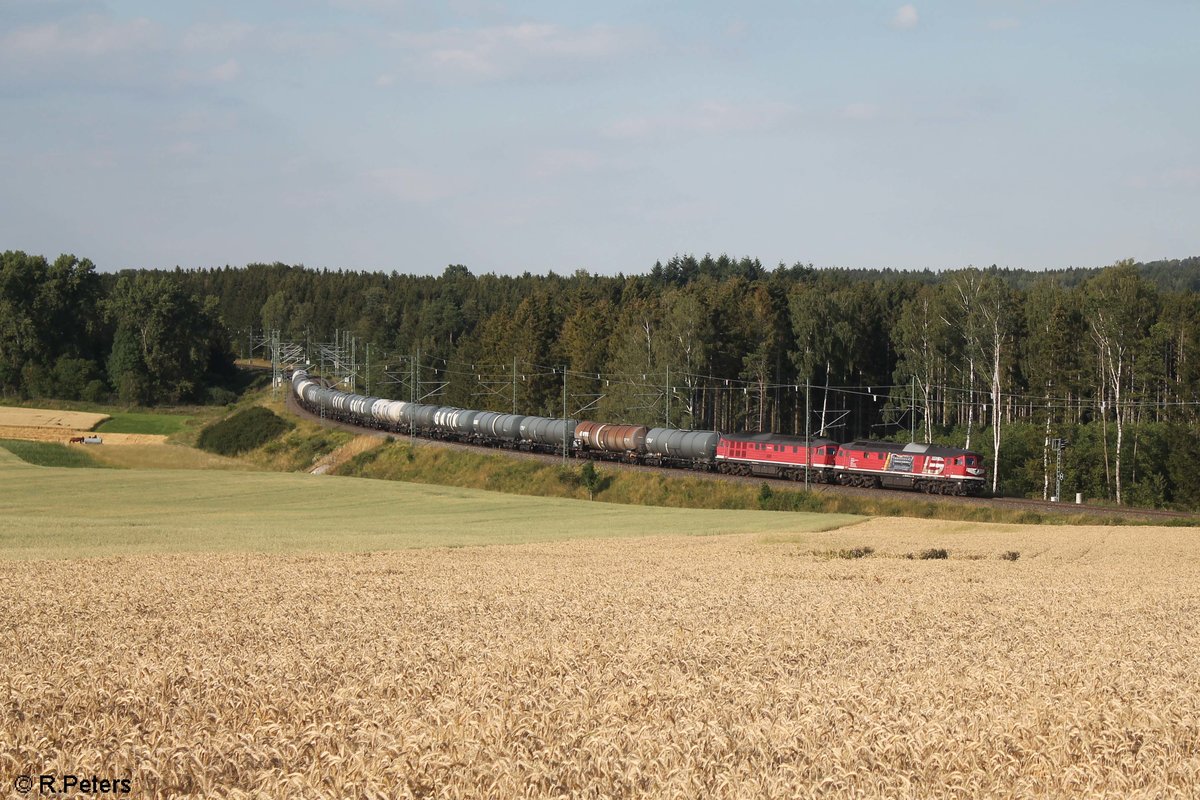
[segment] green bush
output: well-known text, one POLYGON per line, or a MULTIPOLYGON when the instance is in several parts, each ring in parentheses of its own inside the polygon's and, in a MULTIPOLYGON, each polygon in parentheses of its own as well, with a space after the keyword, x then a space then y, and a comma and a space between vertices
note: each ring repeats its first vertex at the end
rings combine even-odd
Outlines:
POLYGON ((219 455, 232 456, 258 448, 292 428, 293 424, 283 419, 264 407, 256 406, 239 412, 207 427, 201 432, 197 441, 197 446, 202 449, 219 455))
POLYGON ((207 389, 205 393, 205 403, 209 405, 228 405, 234 403, 238 400, 238 393, 226 388, 214 386, 207 389))
POLYGON ((88 382, 81 395, 81 399, 88 402, 97 403, 103 402, 109 398, 110 392, 106 383, 103 380, 95 379, 88 382))

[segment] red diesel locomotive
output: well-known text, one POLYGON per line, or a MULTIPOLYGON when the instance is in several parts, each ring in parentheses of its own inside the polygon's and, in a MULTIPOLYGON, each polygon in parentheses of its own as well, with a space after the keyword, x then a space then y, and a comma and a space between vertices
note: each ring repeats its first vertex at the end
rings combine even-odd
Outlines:
POLYGON ((976 452, 920 443, 905 444, 879 441, 858 441, 841 445, 829 439, 786 436, 767 433, 721 434, 714 457, 717 470, 725 474, 749 476, 754 475, 804 481, 807 466, 809 480, 862 487, 914 489, 928 493, 958 495, 975 495, 983 490, 986 473, 982 456, 976 452))
POLYGON ((834 465, 837 480, 840 484, 881 488, 896 488, 915 489, 929 493, 960 495, 978 495, 984 487, 986 472, 982 456, 976 452, 922 443, 905 444, 879 441, 857 441, 839 446, 834 465))
POLYGON ((748 476, 755 475, 786 478, 800 481, 804 480, 804 469, 808 466, 810 479, 822 482, 832 482, 838 443, 824 438, 809 438, 768 433, 720 434, 714 457, 717 470, 725 474, 748 476))

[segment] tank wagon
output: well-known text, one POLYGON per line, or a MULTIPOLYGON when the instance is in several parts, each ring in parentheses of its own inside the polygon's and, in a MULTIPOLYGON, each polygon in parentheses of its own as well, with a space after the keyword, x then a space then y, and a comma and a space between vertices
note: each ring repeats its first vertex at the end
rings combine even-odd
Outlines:
POLYGON ((685 430, 503 413, 398 401, 343 392, 310 377, 305 370, 295 370, 291 377, 292 390, 300 406, 320 416, 364 427, 485 446, 553 453, 567 452, 573 457, 718 472, 733 475, 775 477, 865 487, 919 490, 928 493, 959 495, 979 494, 985 485, 986 467, 980 453, 937 445, 863 441, 841 444, 827 438, 790 436, 771 433, 725 433, 701 430, 685 430))

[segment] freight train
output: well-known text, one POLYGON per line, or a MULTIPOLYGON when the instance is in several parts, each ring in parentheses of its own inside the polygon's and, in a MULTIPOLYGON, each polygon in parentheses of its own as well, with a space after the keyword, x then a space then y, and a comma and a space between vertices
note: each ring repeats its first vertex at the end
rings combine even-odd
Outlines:
POLYGON ((762 433, 721 433, 714 431, 686 430, 512 414, 406 402, 343 392, 309 376, 305 370, 294 370, 290 386, 298 404, 315 415, 358 426, 479 445, 551 453, 569 453, 572 457, 709 471, 732 475, 773 477, 862 487, 908 489, 946 495, 977 495, 983 490, 987 471, 980 453, 930 444, 862 441, 841 444, 829 439, 762 433))

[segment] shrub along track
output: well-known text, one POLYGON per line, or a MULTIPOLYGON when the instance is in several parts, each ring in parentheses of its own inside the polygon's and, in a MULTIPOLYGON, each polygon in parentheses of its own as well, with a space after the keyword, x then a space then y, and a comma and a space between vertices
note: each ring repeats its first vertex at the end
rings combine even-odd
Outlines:
MULTIPOLYGON (((1129 508, 1084 504, 1080 505, 1010 497, 969 497, 935 496, 889 489, 871 489, 830 484, 810 483, 809 490, 818 494, 841 494, 868 499, 899 501, 907 499, 939 505, 991 508, 1014 512, 1027 511, 1068 516, 1115 517, 1146 520, 1195 519, 1195 514, 1157 509, 1129 508)), ((370 435, 382 438, 390 436, 398 441, 408 439, 415 446, 428 446, 459 450, 464 452, 501 454, 507 457, 538 460, 548 463, 561 462, 563 456, 502 448, 495 448, 405 435, 357 426, 321 417, 300 407, 291 393, 286 392, 286 410, 290 413, 329 428, 362 435, 370 435)), ((805 484, 785 479, 756 476, 743 477, 698 471, 656 467, 610 461, 599 461, 597 465, 611 468, 655 473, 671 476, 690 476, 709 480, 760 485, 764 483, 780 488, 803 489, 805 484)))

